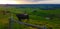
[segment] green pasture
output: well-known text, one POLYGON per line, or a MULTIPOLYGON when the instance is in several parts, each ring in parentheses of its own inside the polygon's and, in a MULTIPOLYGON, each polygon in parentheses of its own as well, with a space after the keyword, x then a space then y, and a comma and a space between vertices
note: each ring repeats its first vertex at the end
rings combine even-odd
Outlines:
MULTIPOLYGON (((10 7, 0 7, 0 25, 0 29, 8 29, 9 27, 9 22, 10 14, 14 14, 13 15, 14 20, 18 20, 18 18, 14 15, 17 13, 24 13, 26 10, 27 15, 28 13, 30 17, 29 16, 30 19, 28 23, 31 24, 42 26, 43 26, 44 23, 47 27, 48 27, 52 26, 53 28, 54 29, 60 29, 60 18, 53 17, 55 18, 51 20, 44 19, 46 18, 42 17, 45 16, 49 14, 60 14, 60 9, 52 10, 42 10, 38 8, 22 8, 10 7), (3 10, 8 10, 12 13, 5 15, 4 16, 1 12, 3 10), (36 10, 38 12, 32 12, 32 10, 36 10), (39 16, 38 17, 38 15, 39 15, 39 16), (41 24, 43 25, 40 25, 41 24)), ((19 24, 15 22, 14 22, 12 27, 14 28, 12 29, 37 29, 35 28, 30 27, 23 25, 19 24)), ((23 21, 24 22, 27 20, 23 21)))

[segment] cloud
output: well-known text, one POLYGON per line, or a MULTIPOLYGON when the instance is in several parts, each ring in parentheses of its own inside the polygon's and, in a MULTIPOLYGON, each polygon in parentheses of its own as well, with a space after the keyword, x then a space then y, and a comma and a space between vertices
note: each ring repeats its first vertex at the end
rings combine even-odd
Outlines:
POLYGON ((4 3, 16 3, 16 4, 60 4, 60 0, 6 0, 4 1, 4 0, 0 0, 0 3, 3 3, 4 2, 4 3), (9 2, 7 2, 7 1, 9 1, 9 2), (5 2, 6 1, 6 2, 5 2))
POLYGON ((24 1, 34 2, 41 1, 46 1, 44 0, 21 0, 24 1))
POLYGON ((60 0, 52 0, 50 1, 41 1, 37 3, 46 4, 60 4, 60 0))
POLYGON ((41 1, 39 0, 17 0, 20 1, 41 1))
POLYGON ((17 0, 22 4, 60 4, 60 0, 17 0))
POLYGON ((23 4, 37 4, 41 2, 42 1, 51 1, 49 0, 16 0, 18 3, 23 4))

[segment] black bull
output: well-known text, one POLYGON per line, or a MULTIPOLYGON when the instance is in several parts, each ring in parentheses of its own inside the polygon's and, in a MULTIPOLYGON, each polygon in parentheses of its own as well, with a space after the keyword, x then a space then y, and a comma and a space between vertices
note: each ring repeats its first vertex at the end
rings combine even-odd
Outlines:
POLYGON ((29 18, 29 15, 27 14, 16 14, 16 15, 20 22, 21 21, 27 19, 28 22, 29 18))

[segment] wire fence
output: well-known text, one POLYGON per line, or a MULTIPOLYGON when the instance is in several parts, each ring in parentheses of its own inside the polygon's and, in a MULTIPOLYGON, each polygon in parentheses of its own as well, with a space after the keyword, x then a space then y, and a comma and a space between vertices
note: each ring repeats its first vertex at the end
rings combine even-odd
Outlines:
POLYGON ((13 23, 16 22, 20 24, 27 25, 25 26, 30 26, 34 28, 41 29, 45 29, 37 25, 34 25, 26 23, 16 20, 15 20, 11 17, 9 20, 9 29, 12 29, 13 27, 13 23))

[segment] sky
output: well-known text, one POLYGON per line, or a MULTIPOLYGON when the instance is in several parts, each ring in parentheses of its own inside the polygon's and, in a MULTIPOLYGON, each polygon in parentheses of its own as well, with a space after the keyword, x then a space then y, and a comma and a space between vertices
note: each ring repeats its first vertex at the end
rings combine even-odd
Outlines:
POLYGON ((0 0, 0 4, 60 4, 60 0, 0 0))

